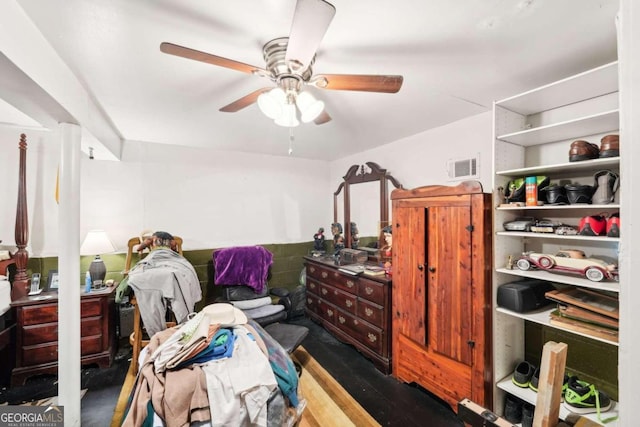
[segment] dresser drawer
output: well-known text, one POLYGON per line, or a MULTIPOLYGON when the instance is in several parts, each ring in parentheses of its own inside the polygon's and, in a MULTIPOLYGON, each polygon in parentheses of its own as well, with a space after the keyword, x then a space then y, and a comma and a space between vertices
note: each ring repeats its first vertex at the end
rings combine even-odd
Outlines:
POLYGON ((377 282, 362 278, 360 278, 358 282, 358 296, 362 298, 382 306, 385 304, 385 299, 386 289, 384 285, 378 282, 377 282))
MULTIPOLYGON (((22 333, 22 342, 24 346, 28 346, 41 343, 41 344, 53 342, 57 342, 58 338, 58 322, 52 322, 52 323, 24 326, 22 333)), ((83 318, 81 321, 81 336, 85 337, 97 335, 102 335, 102 317, 92 317, 90 318, 83 318)))
POLYGON ((355 315, 357 308, 357 298, 354 294, 348 293, 336 288, 329 288, 328 287, 329 291, 325 298, 330 302, 335 305, 339 308, 348 312, 355 315))
POLYGON ((307 266, 307 271, 310 276, 320 282, 328 284, 339 288, 348 292, 356 293, 357 285, 357 278, 353 276, 347 275, 340 273, 335 269, 314 265, 307 266))
POLYGON ((320 300, 318 306, 318 310, 317 314, 330 323, 335 324, 335 321, 337 309, 336 307, 324 301, 320 300))
MULTIPOLYGON (((58 358, 58 345, 57 340, 51 343, 29 346, 24 346, 22 353, 23 366, 28 366, 46 363, 57 362, 58 358)), ((92 336, 90 337, 83 337, 81 340, 81 355, 83 356, 98 353, 102 351, 102 336, 92 336)))
POLYGON ((312 278, 307 278, 307 284, 306 282, 307 290, 306 288, 307 293, 316 294, 314 295, 319 295, 320 290, 319 288, 320 284, 314 280, 310 279, 312 278))
POLYGON ((384 329, 386 325, 384 324, 385 316, 384 318, 385 312, 383 307, 363 299, 359 299, 357 307, 357 316, 376 326, 384 329))
POLYGON ((51 303, 49 304, 44 304, 34 305, 22 308, 23 325, 37 325, 46 323, 57 322, 58 318, 58 303, 51 303))
POLYGON ((315 295, 308 292, 307 291, 306 298, 306 307, 307 311, 309 311, 313 313, 320 314, 319 309, 320 311, 320 303, 319 298, 315 295))
POLYGON ((383 330, 372 325, 343 311, 339 311, 336 315, 336 325, 343 331, 356 339, 362 344, 379 354, 383 354, 383 330))
MULTIPOLYGON (((49 304, 42 304, 29 306, 21 308, 23 315, 23 325, 37 325, 45 323, 57 322, 58 318, 58 303, 51 303, 49 304)), ((100 316, 102 311, 101 301, 99 298, 81 299, 81 317, 83 318, 95 316, 100 316)))

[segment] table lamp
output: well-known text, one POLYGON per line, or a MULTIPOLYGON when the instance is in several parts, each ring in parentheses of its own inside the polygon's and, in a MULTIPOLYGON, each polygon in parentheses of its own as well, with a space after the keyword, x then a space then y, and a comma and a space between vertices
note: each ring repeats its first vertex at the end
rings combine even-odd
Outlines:
POLYGON ((92 282, 92 289, 100 289, 104 287, 104 281, 106 274, 106 267, 99 254, 109 253, 115 251, 115 248, 113 244, 110 240, 106 232, 102 230, 90 230, 87 234, 81 246, 80 251, 80 255, 95 255, 94 260, 90 263, 89 272, 92 282))

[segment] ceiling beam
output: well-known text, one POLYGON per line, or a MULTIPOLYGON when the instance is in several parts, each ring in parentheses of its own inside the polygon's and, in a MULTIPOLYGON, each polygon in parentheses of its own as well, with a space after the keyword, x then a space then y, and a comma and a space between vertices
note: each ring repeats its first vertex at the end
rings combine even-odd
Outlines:
POLYGON ((122 154, 123 138, 100 107, 63 60, 62 60, 15 0, 5 0, 0 7, 0 73, 3 77, 0 81, 0 97, 13 106, 49 129, 55 129, 58 123, 70 123, 80 125, 83 129, 82 150, 88 152, 88 146, 94 147, 94 156, 101 159, 120 160, 122 154))

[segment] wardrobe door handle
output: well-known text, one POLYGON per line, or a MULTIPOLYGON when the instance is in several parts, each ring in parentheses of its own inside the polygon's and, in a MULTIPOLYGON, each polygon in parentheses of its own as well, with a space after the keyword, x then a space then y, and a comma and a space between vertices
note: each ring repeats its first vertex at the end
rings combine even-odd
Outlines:
POLYGON ((422 271, 424 269, 424 265, 422 264, 420 264, 417 266, 418 270, 422 271))
POLYGON ((435 267, 430 267, 428 268, 429 272, 434 273, 436 271, 435 267))

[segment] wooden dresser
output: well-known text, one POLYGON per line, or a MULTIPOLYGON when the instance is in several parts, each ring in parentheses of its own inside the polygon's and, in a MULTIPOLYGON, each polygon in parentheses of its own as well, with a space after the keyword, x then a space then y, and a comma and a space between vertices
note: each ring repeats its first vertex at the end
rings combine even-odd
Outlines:
POLYGON ((391 323, 390 319, 391 291, 391 280, 385 277, 354 276, 341 272, 331 262, 305 256, 307 294, 306 311, 310 318, 319 323, 340 340, 350 344, 373 362, 377 369, 386 374, 391 372, 391 323))
MULTIPOLYGON (((44 292, 38 295, 22 297, 11 304, 15 308, 16 322, 16 367, 12 370, 11 385, 23 385, 27 377, 45 373, 56 374, 58 355, 58 296, 56 292, 44 292)), ((116 312, 114 297, 116 287, 111 287, 81 294, 81 363, 85 365, 94 363, 103 368, 111 365, 116 349, 115 330, 116 312)))

